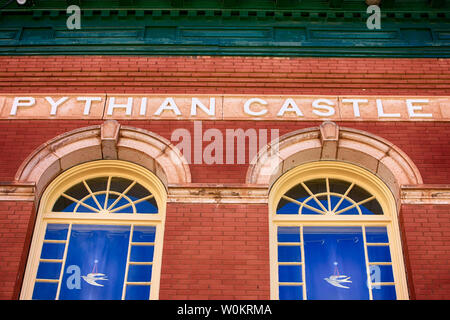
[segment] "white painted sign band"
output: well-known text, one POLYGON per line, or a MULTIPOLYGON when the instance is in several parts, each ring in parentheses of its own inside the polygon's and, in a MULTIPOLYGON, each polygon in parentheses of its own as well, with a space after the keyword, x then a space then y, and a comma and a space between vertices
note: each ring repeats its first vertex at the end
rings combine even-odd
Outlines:
POLYGON ((289 96, 261 95, 255 96, 221 95, 122 95, 105 94, 95 95, 67 95, 38 94, 34 95, 10 95, 0 96, 0 119, 113 119, 154 120, 163 119, 186 120, 295 120, 304 121, 308 120, 389 121, 450 121, 450 97, 411 97, 389 96, 289 96))

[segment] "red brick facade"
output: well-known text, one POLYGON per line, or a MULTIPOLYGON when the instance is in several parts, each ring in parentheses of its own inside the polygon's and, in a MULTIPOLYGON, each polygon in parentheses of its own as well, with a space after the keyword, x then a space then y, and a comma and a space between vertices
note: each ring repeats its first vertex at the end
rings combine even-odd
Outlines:
MULTIPOLYGON (((445 147, 450 143, 450 137, 446 130, 449 125, 444 122, 420 122, 416 123, 404 122, 349 122, 339 122, 340 126, 353 128, 366 131, 382 137, 396 145, 412 159, 419 169, 426 184, 446 184, 450 179, 450 155, 445 147)), ((50 139, 60 134, 78 128, 100 123, 103 121, 63 120, 1 120, 0 125, 0 137, 2 141, 0 149, 3 154, 0 164, 0 181, 9 181, 13 179, 18 167, 33 150, 50 139)), ((245 165, 223 165, 191 164, 192 182, 205 183, 244 183, 249 160, 245 165), (225 167, 226 171, 217 176, 218 167, 225 167)), ((289 132, 310 127, 318 126, 321 122, 267 121, 202 121, 202 127, 204 131, 210 128, 216 128, 225 133, 225 129, 279 129, 280 136, 289 132)), ((185 121, 133 121, 119 121, 123 125, 128 125, 152 131, 170 140, 171 134, 177 128, 187 128, 193 136, 193 122, 185 121)))
MULTIPOLYGON (((388 95, 423 96, 448 95, 450 87, 450 59, 289 58, 188 57, 0 57, 0 93, 130 93, 315 94, 388 95)), ((184 204, 168 203, 163 250, 160 293, 160 299, 270 299, 269 262, 268 209, 266 204, 184 204)), ((450 205, 423 205, 403 204, 400 213, 400 226, 410 294, 411 299, 450 299, 450 237, 450 205)), ((379 136, 393 143, 409 156, 418 168, 426 184, 446 184, 450 181, 449 122, 338 122, 341 127, 360 129, 379 136)), ((0 299, 18 299, 36 212, 31 202, 0 201, 0 299)), ((23 160, 40 145, 64 132, 102 122, 82 120, 0 120, 0 181, 10 183, 23 160)), ((205 165, 191 164, 192 183, 244 184, 248 165, 205 165)), ((203 121, 203 128, 231 128, 280 129, 280 135, 300 129, 317 126, 321 122, 293 121, 203 121)), ((120 123, 154 132, 170 140, 172 130, 179 128, 193 129, 193 121, 132 121, 120 121, 120 123)))
POLYGON ((449 235, 450 229, 450 219, 449 215, 450 205, 403 205, 400 214, 400 224, 403 235, 403 246, 406 253, 405 257, 409 279, 409 287, 413 298, 420 299, 434 299, 436 300, 449 299, 450 291, 450 275, 449 271, 450 255, 449 235))
POLYGON ((326 94, 397 95, 447 95, 450 87, 450 59, 334 58, 286 58, 220 57, 137 57, 57 56, 55 57, 0 57, 0 91, 6 93, 25 92, 40 93, 54 93, 58 92, 71 93, 81 92, 85 93, 102 92, 127 93, 172 93, 275 94, 326 94))
POLYGON ((268 223, 267 205, 205 204, 168 204, 167 209, 167 215, 162 266, 160 294, 160 299, 213 299, 246 300, 269 299, 269 270, 268 223))
POLYGON ((34 223, 34 216, 35 212, 33 202, 28 202, 2 201, 0 204, 0 253, 0 299, 13 299, 17 297, 20 283, 22 279, 28 248, 31 238, 32 227, 34 223))

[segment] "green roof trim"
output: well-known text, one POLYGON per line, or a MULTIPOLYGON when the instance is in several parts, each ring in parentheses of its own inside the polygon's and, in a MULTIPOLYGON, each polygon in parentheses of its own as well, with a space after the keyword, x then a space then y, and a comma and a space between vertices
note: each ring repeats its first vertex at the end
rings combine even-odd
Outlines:
POLYGON ((15 1, 0 11, 0 55, 74 55, 78 54, 127 55, 233 55, 256 56, 343 56, 366 57, 450 57, 450 0, 405 1, 401 0, 383 0, 381 8, 381 30, 371 30, 366 27, 366 21, 370 14, 365 13, 367 6, 363 0, 347 0, 283 1, 279 0, 245 1, 224 0, 210 1, 169 0, 165 1, 119 0, 97 1, 67 0, 28 0, 24 6, 17 5, 15 1), (66 26, 67 17, 66 6, 76 3, 82 9, 81 30, 69 30, 66 26))

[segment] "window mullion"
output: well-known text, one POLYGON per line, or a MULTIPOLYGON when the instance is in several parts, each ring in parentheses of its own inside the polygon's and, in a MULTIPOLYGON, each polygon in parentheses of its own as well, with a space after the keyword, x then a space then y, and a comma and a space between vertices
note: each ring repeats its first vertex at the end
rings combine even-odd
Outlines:
POLYGON ((370 277, 370 269, 369 262, 367 245, 366 230, 366 225, 363 225, 362 228, 363 242, 364 248, 365 262, 367 277, 367 285, 369 292, 369 299, 373 301, 372 285, 370 277))
POLYGON ((83 183, 89 193, 98 207, 99 210, 102 210, 102 207, 98 201, 98 200, 85 180, 83 180, 83 183))
POLYGON ((370 201, 376 198, 374 197, 376 196, 372 196, 368 198, 353 204, 352 205, 340 210, 337 212, 334 213, 337 214, 337 215, 341 213, 349 210, 354 208, 355 207, 360 206, 360 205, 370 201))
POLYGON ((121 200, 126 194, 136 183, 136 181, 133 181, 119 196, 107 209, 108 211, 115 206, 117 202, 121 200))
POLYGON ((307 294, 306 271, 306 260, 304 248, 303 226, 304 225, 301 225, 300 228, 300 237, 301 245, 300 245, 302 260, 303 265, 302 266, 302 276, 303 284, 302 288, 303 296, 303 300, 307 300, 307 294))
POLYGON ((355 184, 353 181, 346 191, 341 197, 341 198, 337 204, 335 206, 332 211, 332 213, 336 213, 335 212, 339 207, 340 205, 347 196, 348 194, 351 190, 355 184))
POLYGON ((103 210, 106 210, 108 206, 107 204, 108 204, 110 189, 111 184, 112 176, 108 176, 106 192, 105 196, 105 200, 103 208, 103 210))
POLYGON ((128 276, 129 266, 130 258, 131 246, 134 229, 134 224, 132 224, 131 227, 130 231, 130 235, 129 239, 127 256, 125 273, 124 274, 123 286, 122 291, 122 300, 125 300, 126 292, 126 284, 128 276))
POLYGON ((316 203, 321 207, 324 212, 327 212, 327 210, 323 205, 312 192, 306 185, 305 183, 301 182, 301 184, 306 191, 311 195, 309 196, 312 196, 316 203))
POLYGON ((72 229, 72 227, 73 223, 69 223, 69 226, 66 239, 66 243, 62 260, 63 260, 61 267, 57 290, 55 300, 59 300, 60 290, 61 290, 62 280, 64 273, 66 261, 68 250, 70 240, 72 229))
POLYGON ((326 181, 326 188, 327 198, 327 202, 328 212, 331 212, 331 199, 330 192, 329 179, 327 176, 326 181))

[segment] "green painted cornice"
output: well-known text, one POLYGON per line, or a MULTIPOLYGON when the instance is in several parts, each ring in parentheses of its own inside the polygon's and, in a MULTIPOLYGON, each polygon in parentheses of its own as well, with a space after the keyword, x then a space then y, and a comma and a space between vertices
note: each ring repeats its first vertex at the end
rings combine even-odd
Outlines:
MULTIPOLYGON (((175 55, 245 55, 288 56, 362 56, 385 57, 450 57, 450 0, 381 0, 381 30, 370 30, 366 27, 367 7, 363 0, 300 0, 296 1, 280 0, 241 1, 229 0, 204 1, 184 0, 151 1, 137 0, 99 0, 95 1, 81 0, 28 0, 26 5, 20 6, 14 1, 0 11, 0 55, 92 54, 175 55), (81 30, 68 30, 66 26, 66 7, 71 4, 79 5, 82 11, 81 30)), ((7 2, 0 0, 0 6, 7 2)))
MULTIPOLYGON (((221 10, 231 9, 240 10, 305 10, 330 11, 338 9, 343 10, 350 10, 363 11, 367 6, 364 0, 243 0, 138 0, 27 0, 26 5, 20 5, 14 0, 5 9, 9 10, 38 9, 65 9, 68 5, 75 4, 85 9, 142 9, 146 10, 159 9, 195 9, 204 10, 208 9, 221 10)), ((435 10, 440 11, 449 5, 448 0, 382 0, 380 6, 382 10, 403 11, 426 11, 435 10)), ((1 0, 0 5, 6 4, 9 0, 1 0)))

